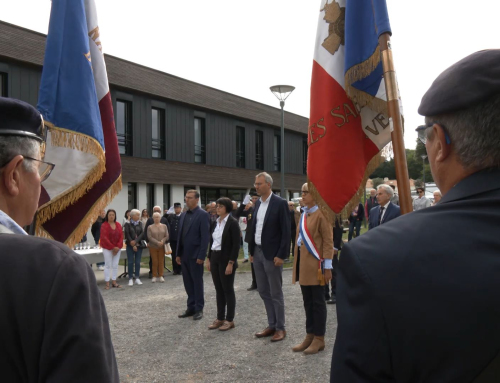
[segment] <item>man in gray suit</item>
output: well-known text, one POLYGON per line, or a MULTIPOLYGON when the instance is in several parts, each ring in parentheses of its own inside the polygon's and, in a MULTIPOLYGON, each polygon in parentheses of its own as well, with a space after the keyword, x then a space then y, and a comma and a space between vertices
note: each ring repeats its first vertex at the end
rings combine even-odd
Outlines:
POLYGON ((282 341, 286 337, 284 302, 282 287, 282 268, 285 258, 289 256, 291 229, 290 216, 287 202, 272 193, 272 177, 267 173, 261 173, 256 176, 254 187, 261 198, 256 203, 254 217, 252 221, 253 233, 249 243, 249 251, 251 255, 251 261, 254 265, 258 291, 264 302, 268 319, 268 327, 264 330, 255 334, 257 338, 272 336, 271 342, 282 341))

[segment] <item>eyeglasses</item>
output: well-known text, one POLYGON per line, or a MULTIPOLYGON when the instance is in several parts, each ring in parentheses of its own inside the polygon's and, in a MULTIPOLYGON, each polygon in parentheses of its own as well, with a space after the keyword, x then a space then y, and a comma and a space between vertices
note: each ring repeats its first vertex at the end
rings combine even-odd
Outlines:
MULTIPOLYGON (((40 164, 38 168, 38 171, 41 183, 45 181, 50 175, 55 166, 55 164, 47 162, 27 156, 23 156, 25 160, 29 160, 39 162, 40 164)), ((1 168, 2 168, 8 164, 11 160, 8 160, 6 164, 0 167, 1 168)))
POLYGON ((416 192, 419 194, 424 193, 424 191, 420 190, 416 192))
POLYGON ((254 187, 257 187, 262 185, 265 183, 254 183, 254 187))
POLYGON ((305 195, 309 194, 309 191, 301 191, 302 196, 303 195, 305 195))
POLYGON ((438 124, 437 122, 432 122, 430 123, 425 125, 421 125, 416 128, 416 132, 418 133, 418 139, 425 145, 426 145, 427 139, 427 135, 426 130, 432 127, 436 124, 440 126, 443 130, 445 134, 445 138, 448 145, 451 144, 451 140, 445 128, 442 124, 438 124))

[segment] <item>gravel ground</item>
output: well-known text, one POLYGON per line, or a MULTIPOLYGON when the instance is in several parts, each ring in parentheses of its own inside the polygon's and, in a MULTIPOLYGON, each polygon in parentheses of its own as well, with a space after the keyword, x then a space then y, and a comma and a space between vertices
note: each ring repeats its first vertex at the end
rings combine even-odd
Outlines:
MULTIPOLYGON (((205 301, 204 318, 200 321, 176 318, 186 307, 186 297, 181 276, 174 276, 167 272, 164 283, 153 284, 146 275, 142 275, 143 286, 126 286, 127 279, 118 281, 125 286, 121 289, 102 290, 108 314, 121 382, 289 382, 317 382, 329 380, 331 357, 337 324, 335 305, 327 305, 328 314, 325 352, 309 356, 292 352, 291 347, 302 341, 305 334, 305 317, 299 285, 291 285, 291 270, 283 271, 287 332, 287 336, 283 342, 271 343, 269 338, 256 339, 254 333, 264 329, 267 323, 264 305, 257 291, 246 291, 251 282, 251 273, 237 273, 235 281, 237 303, 235 321, 236 328, 226 332, 206 329, 216 317, 215 291, 210 274, 205 273, 205 301)), ((96 271, 99 287, 103 288, 102 272, 96 271)))

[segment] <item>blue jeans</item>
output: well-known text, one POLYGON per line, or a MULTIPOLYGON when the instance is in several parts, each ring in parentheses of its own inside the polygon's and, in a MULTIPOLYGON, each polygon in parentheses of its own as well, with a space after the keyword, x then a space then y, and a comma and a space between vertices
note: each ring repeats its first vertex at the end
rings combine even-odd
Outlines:
POLYGON ((137 246, 137 250, 138 251, 134 252, 133 247, 127 244, 126 249, 127 254, 128 270, 129 279, 132 279, 135 274, 135 278, 140 278, 140 266, 142 253, 143 249, 137 246), (134 267, 135 264, 135 269, 134 267))
POLYGON ((362 221, 354 220, 352 222, 351 220, 349 227, 348 240, 349 242, 352 238, 354 230, 355 227, 356 229, 356 237, 359 237, 360 233, 360 229, 362 221))

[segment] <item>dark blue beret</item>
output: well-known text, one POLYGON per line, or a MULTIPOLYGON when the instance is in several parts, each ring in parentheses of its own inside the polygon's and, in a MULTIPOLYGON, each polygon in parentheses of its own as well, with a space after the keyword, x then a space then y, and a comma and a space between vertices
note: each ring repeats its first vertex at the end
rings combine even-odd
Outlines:
POLYGON ((493 49, 480 51, 470 55, 459 61, 447 69, 438 76, 423 97, 418 110, 419 114, 425 116, 434 116, 467 108, 486 100, 496 94, 500 94, 500 49, 493 49))
POLYGON ((181 207, 181 203, 174 203, 174 207, 181 207))
POLYGON ((41 142, 45 142, 46 138, 46 128, 41 115, 36 108, 25 102, 11 98, 0 97, 0 135, 5 136, 20 136, 33 138, 41 142))

